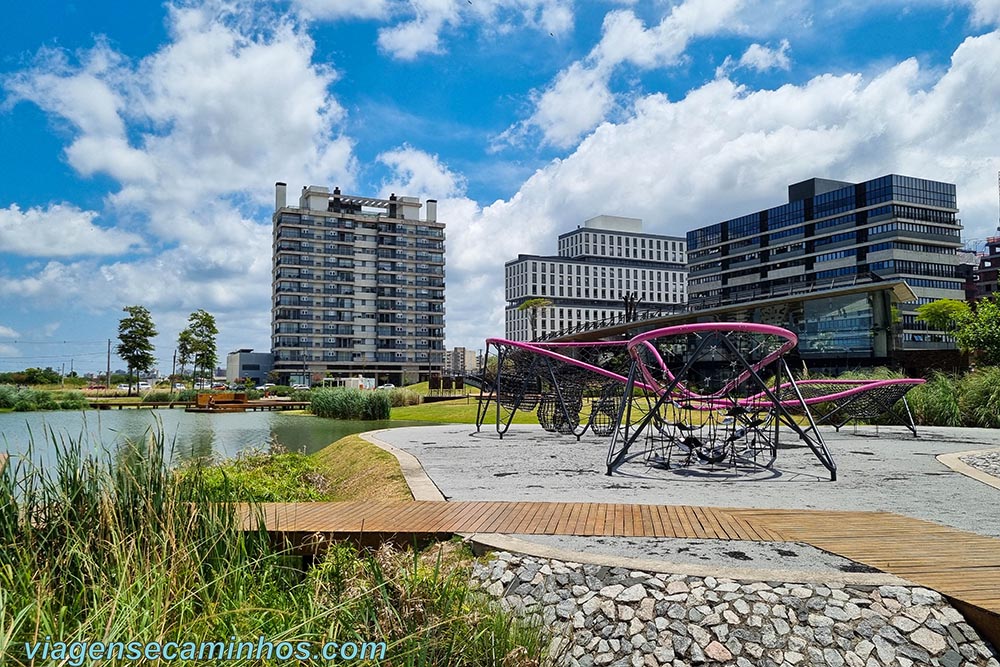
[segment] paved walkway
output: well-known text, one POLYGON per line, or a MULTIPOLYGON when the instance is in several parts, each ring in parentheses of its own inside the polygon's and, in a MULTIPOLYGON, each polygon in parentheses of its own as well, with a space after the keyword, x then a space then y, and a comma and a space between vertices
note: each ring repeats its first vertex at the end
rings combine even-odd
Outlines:
POLYGON ((626 462, 615 476, 604 475, 607 440, 589 436, 578 442, 575 438, 546 433, 538 427, 514 425, 502 441, 493 433, 477 433, 471 424, 394 429, 378 432, 375 437, 413 455, 448 500, 482 500, 572 502, 576 501, 781 509, 809 509, 859 511, 885 511, 944 524, 987 536, 1000 537, 1000 514, 996 510, 1000 491, 949 468, 936 459, 938 454, 1000 447, 1000 435, 996 430, 974 429, 920 428, 921 437, 915 440, 902 428, 879 428, 866 427, 856 436, 845 430, 823 429, 825 439, 839 466, 838 481, 832 482, 807 448, 784 436, 774 471, 734 474, 727 468, 669 471, 647 467, 640 461, 626 462))

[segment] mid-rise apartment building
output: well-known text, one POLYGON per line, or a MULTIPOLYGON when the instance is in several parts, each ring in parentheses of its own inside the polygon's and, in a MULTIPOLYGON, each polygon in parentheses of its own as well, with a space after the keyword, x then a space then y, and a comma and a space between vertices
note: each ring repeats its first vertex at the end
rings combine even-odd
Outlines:
POLYGON ((448 351, 445 372, 454 376, 458 376, 478 372, 479 368, 477 351, 462 347, 456 347, 448 351))
POLYGON ((366 376, 401 386, 442 370, 444 362, 445 273, 444 224, 436 220, 436 200, 427 200, 423 220, 420 216, 422 205, 418 198, 389 196, 389 200, 341 194, 339 188, 304 186, 297 206, 287 206, 285 183, 277 183, 273 231, 272 345, 275 371, 283 381, 310 383, 318 377, 366 376))
POLYGON ((688 232, 689 301, 693 307, 708 308, 764 300, 790 294, 804 295, 798 308, 785 308, 776 324, 784 324, 800 332, 800 347, 806 352, 821 352, 831 355, 864 353, 882 359, 889 351, 872 348, 875 331, 892 329, 902 350, 955 347, 945 335, 930 335, 916 319, 915 307, 940 298, 964 299, 963 282, 957 271, 962 226, 957 215, 955 184, 893 174, 860 183, 813 179, 788 186, 788 202, 688 232), (861 282, 904 280, 917 299, 890 307, 888 301, 875 305, 872 296, 839 297, 837 302, 807 296, 861 282))
POLYGON ((521 255, 505 264, 505 336, 513 340, 527 340, 544 337, 576 327, 622 319, 633 305, 638 312, 668 312, 682 309, 687 300, 686 242, 684 238, 644 233, 640 219, 603 215, 585 221, 583 226, 558 236, 558 254, 554 256, 521 255), (533 299, 543 299, 545 304, 535 308, 521 308, 522 304, 533 299), (627 307, 625 297, 630 295, 634 298, 627 307))

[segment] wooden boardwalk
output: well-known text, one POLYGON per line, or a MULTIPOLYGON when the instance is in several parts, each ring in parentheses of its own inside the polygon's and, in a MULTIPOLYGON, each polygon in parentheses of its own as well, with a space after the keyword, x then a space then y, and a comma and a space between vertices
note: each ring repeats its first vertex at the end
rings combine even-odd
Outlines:
MULTIPOLYGON (((884 512, 743 509, 631 504, 463 501, 459 502, 410 501, 402 502, 279 503, 262 505, 261 512, 267 530, 301 549, 319 548, 329 539, 367 536, 376 540, 395 535, 407 539, 447 536, 456 533, 487 533, 643 537, 802 542, 930 588, 987 614, 1000 625, 1000 539, 981 536, 925 521, 884 512)), ((256 520, 247 520, 248 528, 259 525, 256 520)))

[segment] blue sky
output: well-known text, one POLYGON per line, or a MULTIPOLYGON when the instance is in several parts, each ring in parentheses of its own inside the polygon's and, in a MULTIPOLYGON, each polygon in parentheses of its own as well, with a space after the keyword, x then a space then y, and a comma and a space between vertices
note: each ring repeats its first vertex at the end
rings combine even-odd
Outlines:
POLYGON ((447 223, 447 345, 480 348, 485 337, 502 333, 502 264, 522 252, 553 253, 556 235, 602 213, 639 217, 650 231, 673 234, 784 201, 786 184, 814 176, 857 181, 895 172, 956 182, 966 239, 996 234, 1000 159, 1000 0, 891 0, 879 4, 847 0, 293 0, 289 2, 66 3, 43 0, 8 7, 0 53, 0 156, 7 167, 0 182, 0 371, 38 365, 99 371, 125 305, 147 305, 159 329, 157 352, 165 372, 188 313, 203 307, 219 319, 219 349, 269 348, 270 224, 274 181, 286 181, 291 191, 317 183, 364 195, 402 194, 439 199, 439 218, 447 223))

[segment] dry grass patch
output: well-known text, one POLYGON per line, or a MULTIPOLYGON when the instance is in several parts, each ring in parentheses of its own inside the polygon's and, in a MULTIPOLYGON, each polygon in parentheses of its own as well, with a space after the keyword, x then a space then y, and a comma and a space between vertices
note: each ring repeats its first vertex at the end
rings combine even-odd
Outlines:
POLYGON ((312 455, 321 465, 332 489, 329 500, 412 500, 412 495, 395 457, 357 435, 350 435, 341 439, 312 455))

